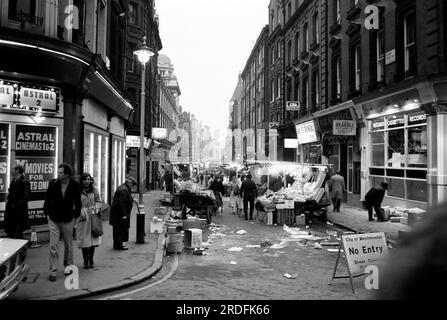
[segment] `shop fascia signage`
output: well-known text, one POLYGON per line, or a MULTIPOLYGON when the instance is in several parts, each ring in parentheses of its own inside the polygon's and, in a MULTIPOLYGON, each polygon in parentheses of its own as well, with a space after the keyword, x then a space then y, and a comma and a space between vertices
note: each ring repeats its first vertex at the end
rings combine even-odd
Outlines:
POLYGON ((296 125, 296 130, 298 143, 299 145, 318 141, 317 135, 316 132, 315 125, 314 121, 309 121, 304 123, 296 125))
MULTIPOLYGON (((418 115, 410 115, 408 118, 409 125, 410 125, 415 122, 426 121, 428 115, 424 114, 420 114, 418 115)), ((387 119, 387 125, 389 126, 404 125, 405 123, 405 119, 402 115, 401 117, 394 119, 387 119)), ((373 123, 373 128, 376 129, 380 128, 384 128, 385 124, 385 121, 379 121, 381 122, 377 122, 373 123)))
POLYGON ((167 139, 168 137, 168 133, 167 128, 161 128, 153 127, 152 130, 152 139, 167 139))
POLYGON ((352 120, 334 120, 333 123, 333 135, 336 136, 355 136, 356 134, 356 122, 352 120))
POLYGON ((286 104, 286 111, 300 111, 300 102, 298 101, 287 101, 286 104))
MULTIPOLYGON (((140 146, 140 136, 135 136, 127 135, 126 138, 126 147, 129 148, 139 148, 140 146)), ((145 137, 144 140, 144 147, 145 149, 149 149, 149 148, 151 141, 152 140, 145 137)))
POLYGON ((3 108, 17 110, 33 111, 56 112, 59 110, 59 99, 60 91, 58 88, 33 85, 16 82, 1 80, 0 78, 0 107, 3 108))

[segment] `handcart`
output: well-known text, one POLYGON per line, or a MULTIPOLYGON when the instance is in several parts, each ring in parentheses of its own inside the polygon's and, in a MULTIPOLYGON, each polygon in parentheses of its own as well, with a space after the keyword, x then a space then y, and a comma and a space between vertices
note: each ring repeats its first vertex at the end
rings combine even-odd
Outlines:
MULTIPOLYGON (((182 210, 186 207, 190 209, 192 214, 196 214, 206 216, 207 222, 211 223, 212 218, 212 214, 215 214, 217 210, 217 204, 215 200, 205 193, 197 193, 181 192, 173 194, 174 200, 174 207, 182 210)), ((183 217, 184 219, 187 217, 183 217)))

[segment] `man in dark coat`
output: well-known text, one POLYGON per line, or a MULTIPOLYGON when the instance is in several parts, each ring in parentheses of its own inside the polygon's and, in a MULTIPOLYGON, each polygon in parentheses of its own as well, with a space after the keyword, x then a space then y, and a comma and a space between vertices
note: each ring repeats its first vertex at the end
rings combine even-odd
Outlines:
POLYGON ((372 209, 374 208, 375 211, 379 221, 383 222, 386 221, 382 214, 381 209, 381 204, 383 200, 385 194, 385 190, 389 189, 388 188, 388 184, 384 182, 383 182, 379 185, 381 186, 371 188, 365 196, 365 199, 366 207, 368 210, 369 221, 374 221, 373 217, 373 213, 372 209))
POLYGON ((13 179, 9 187, 4 219, 5 229, 8 237, 15 239, 23 239, 23 231, 29 229, 28 220, 28 202, 31 196, 30 189, 30 184, 24 175, 24 168, 21 164, 14 167, 13 179))
POLYGON ((113 199, 111 207, 110 216, 110 223, 113 227, 113 248, 116 250, 128 250, 128 247, 122 244, 128 241, 129 236, 130 220, 131 212, 133 205, 133 199, 131 195, 131 188, 137 184, 136 180, 132 177, 128 177, 125 183, 119 186, 116 190, 113 199))
POLYGON ((222 212, 223 214, 223 209, 222 196, 225 192, 225 190, 220 177, 217 177, 211 184, 209 189, 212 190, 216 199, 218 208, 222 206, 222 212))
POLYGON ((258 194, 257 188, 255 184, 252 180, 252 175, 248 174, 245 179, 242 183, 240 190, 243 200, 243 205, 245 217, 245 220, 248 220, 248 203, 250 203, 250 220, 253 220, 254 203, 256 198, 258 194))
POLYGON ((64 274, 67 275, 72 272, 73 258, 73 230, 75 219, 80 216, 81 206, 81 194, 80 185, 72 179, 72 169, 70 165, 66 164, 61 164, 58 168, 58 178, 50 181, 44 204, 44 212, 48 219, 50 234, 50 262, 49 281, 55 281, 57 272, 59 252, 58 244, 61 234, 64 242, 64 274))

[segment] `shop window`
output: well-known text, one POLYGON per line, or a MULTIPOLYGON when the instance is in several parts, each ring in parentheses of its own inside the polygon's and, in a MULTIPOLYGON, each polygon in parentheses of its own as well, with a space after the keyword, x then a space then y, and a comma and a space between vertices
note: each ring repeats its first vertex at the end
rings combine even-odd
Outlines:
POLYGON ((389 184, 387 192, 387 196, 392 197, 401 198, 405 198, 405 180, 401 179, 387 179, 387 183, 389 184))
POLYGON ((414 113, 397 115, 379 118, 371 121, 370 128, 371 154, 372 152, 370 166, 375 167, 382 167, 382 169, 376 168, 370 168, 370 175, 380 179, 385 179, 393 184, 393 188, 388 191, 388 196, 417 201, 426 202, 427 150, 427 134, 426 117, 425 113, 419 111, 414 113))
POLYGON ((84 173, 87 172, 91 174, 95 182, 95 186, 104 202, 108 202, 108 187, 109 183, 108 178, 108 163, 109 159, 108 138, 106 134, 91 131, 86 129, 84 135, 84 173))
POLYGON ((397 130, 390 130, 388 133, 388 163, 387 161, 389 167, 405 167, 405 134, 404 129, 399 129, 397 130))
POLYGON ((425 202, 427 201, 427 185, 425 181, 416 181, 408 180, 406 181, 407 185, 408 199, 411 200, 425 202))

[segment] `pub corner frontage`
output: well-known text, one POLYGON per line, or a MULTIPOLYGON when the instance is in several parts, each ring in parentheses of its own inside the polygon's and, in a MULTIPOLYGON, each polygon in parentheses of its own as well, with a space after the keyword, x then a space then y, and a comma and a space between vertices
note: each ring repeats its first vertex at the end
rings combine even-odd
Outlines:
POLYGON ((30 226, 36 226, 36 231, 47 231, 47 221, 43 213, 43 204, 49 181, 57 177, 57 167, 62 161, 74 167, 74 178, 78 180, 82 173, 89 172, 95 178, 95 184, 105 204, 110 203, 114 190, 125 180, 126 146, 126 124, 133 111, 126 95, 115 82, 100 56, 76 45, 51 39, 43 39, 27 34, 8 33, 0 33, 0 51, 2 55, 0 62, 0 236, 4 235, 3 228, 4 212, 8 189, 12 177, 11 172, 16 164, 22 164, 25 169, 25 175, 31 185, 32 198, 28 205, 30 226))

